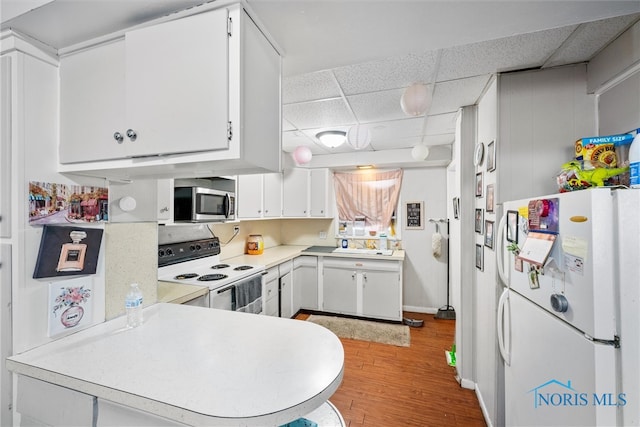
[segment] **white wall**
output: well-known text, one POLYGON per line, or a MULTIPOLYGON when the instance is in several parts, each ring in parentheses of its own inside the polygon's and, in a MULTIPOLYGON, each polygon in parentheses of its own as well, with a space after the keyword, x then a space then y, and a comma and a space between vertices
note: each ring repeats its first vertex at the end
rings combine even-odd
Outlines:
MULTIPOLYGON (((425 226, 423 230, 406 229, 403 224, 401 229, 402 243, 403 248, 406 252, 405 256, 404 269, 403 303, 405 310, 411 311, 435 313, 438 308, 446 304, 447 276, 447 262, 444 244, 442 256, 438 259, 433 256, 432 247, 432 236, 435 231, 435 224, 427 222, 429 218, 447 218, 447 192, 446 185, 447 179, 446 168, 436 168, 404 169, 402 188, 400 197, 403 210, 405 202, 414 201, 424 201, 425 217, 425 226)), ((446 237, 446 224, 441 224, 440 231, 442 235, 446 237)))

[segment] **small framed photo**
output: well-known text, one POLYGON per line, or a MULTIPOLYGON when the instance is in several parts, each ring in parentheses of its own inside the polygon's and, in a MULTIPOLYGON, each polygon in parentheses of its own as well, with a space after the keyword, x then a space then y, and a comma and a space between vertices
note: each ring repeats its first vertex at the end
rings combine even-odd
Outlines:
POLYGON ((517 257, 516 256, 514 263, 514 269, 519 272, 523 272, 523 261, 521 258, 517 257))
POLYGON ((475 232, 481 234, 483 233, 483 229, 484 213, 482 209, 480 208, 476 208, 475 211, 475 232))
POLYGON ((509 210, 507 213, 507 224, 506 237, 507 241, 514 243, 518 243, 518 229, 519 215, 518 211, 509 210))
POLYGON ((476 191, 475 196, 478 197, 482 197, 483 193, 483 176, 482 172, 478 172, 477 174, 476 172, 476 191))
POLYGON ((405 229, 424 229, 424 202, 420 201, 416 201, 412 202, 406 202, 405 207, 405 229))
POLYGON ((495 154, 495 141, 492 141, 488 144, 487 149, 486 164, 486 168, 488 172, 494 171, 496 169, 495 154))
POLYGON ((490 184, 486 186, 486 212, 494 212, 494 184, 490 184))
POLYGON ((483 246, 480 244, 476 244, 476 248, 475 261, 476 266, 479 270, 483 271, 483 246))
POLYGON ((456 197, 454 198, 453 199, 453 207, 454 219, 459 219, 459 199, 460 198, 456 197))
POLYGON ((492 249, 494 248, 494 221, 485 220, 485 234, 484 245, 492 249))

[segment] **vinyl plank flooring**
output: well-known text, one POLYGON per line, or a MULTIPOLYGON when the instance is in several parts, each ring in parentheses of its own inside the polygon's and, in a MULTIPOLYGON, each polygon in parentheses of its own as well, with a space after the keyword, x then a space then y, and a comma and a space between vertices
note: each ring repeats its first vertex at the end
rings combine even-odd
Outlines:
MULTIPOLYGON (((343 382, 330 400, 341 412, 347 427, 446 426, 486 426, 474 391, 461 388, 455 378, 455 368, 447 366, 444 351, 450 349, 455 333, 455 321, 436 319, 431 314, 405 313, 405 317, 425 320, 422 328, 410 328, 411 347, 402 347, 341 338, 345 353, 345 369, 343 382)), ((296 317, 302 321, 307 318, 307 314, 300 314, 296 317)))

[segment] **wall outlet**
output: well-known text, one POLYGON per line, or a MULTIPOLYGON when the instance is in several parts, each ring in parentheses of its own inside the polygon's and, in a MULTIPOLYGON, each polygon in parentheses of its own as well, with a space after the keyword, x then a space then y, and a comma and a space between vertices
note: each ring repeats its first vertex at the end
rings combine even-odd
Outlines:
POLYGON ((327 237, 327 233, 323 231, 320 231, 318 237, 321 239, 326 239, 327 237))
POLYGON ((240 231, 240 227, 238 226, 234 226, 233 231, 234 229, 234 233, 238 233, 240 231))

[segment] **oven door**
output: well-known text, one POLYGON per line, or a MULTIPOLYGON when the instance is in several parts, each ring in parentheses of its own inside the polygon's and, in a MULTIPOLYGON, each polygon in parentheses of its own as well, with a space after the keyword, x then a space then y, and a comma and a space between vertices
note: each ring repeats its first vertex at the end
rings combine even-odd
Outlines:
POLYGON ((234 285, 231 285, 210 291, 209 297, 210 299, 210 308, 219 309, 230 311, 235 311, 235 289, 234 285))

